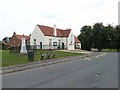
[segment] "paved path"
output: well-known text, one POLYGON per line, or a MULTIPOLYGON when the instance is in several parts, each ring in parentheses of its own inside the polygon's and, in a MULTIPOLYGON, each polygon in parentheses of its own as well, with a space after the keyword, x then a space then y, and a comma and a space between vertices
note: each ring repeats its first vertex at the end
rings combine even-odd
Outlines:
POLYGON ((118 54, 116 53, 109 53, 105 54, 105 52, 103 56, 103 54, 96 57, 87 58, 83 59, 77 59, 62 63, 50 65, 42 67, 26 70, 24 71, 7 74, 3 74, 3 88, 14 88, 12 87, 21 88, 97 88, 117 88, 118 86, 118 54))

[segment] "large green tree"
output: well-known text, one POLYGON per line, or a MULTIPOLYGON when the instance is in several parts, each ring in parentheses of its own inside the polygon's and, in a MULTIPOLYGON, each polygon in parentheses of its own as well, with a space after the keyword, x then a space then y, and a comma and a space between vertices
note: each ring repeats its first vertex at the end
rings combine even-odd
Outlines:
POLYGON ((120 25, 117 25, 114 29, 114 38, 113 42, 115 43, 115 46, 118 51, 120 50, 120 25))
POLYGON ((78 37, 78 38, 81 42, 82 46, 82 49, 89 50, 91 49, 92 45, 92 32, 91 34, 92 30, 92 28, 93 27, 89 26, 85 25, 87 26, 83 26, 81 30, 81 33, 78 37))
POLYGON ((92 48, 96 48, 100 51, 103 49, 109 48, 110 49, 117 49, 115 48, 119 49, 120 47, 120 27, 119 25, 115 27, 114 27, 111 25, 110 24, 106 26, 103 25, 103 23, 96 23, 92 26, 87 26, 87 25, 82 27, 81 30, 81 32, 79 36, 78 37, 79 40, 81 40, 82 48, 83 49, 90 50, 92 48))
POLYGON ((102 48, 103 48, 104 44, 103 40, 104 41, 105 34, 104 36, 104 27, 102 23, 97 23, 93 25, 93 31, 92 29, 93 37, 93 44, 94 46, 93 47, 98 49, 100 52, 102 48))
POLYGON ((110 25, 104 26, 104 29, 102 31, 102 48, 112 48, 113 47, 112 43, 114 38, 114 30, 113 26, 109 24, 110 25))
POLYGON ((113 26, 109 24, 109 25, 104 27, 104 32, 105 30, 104 34, 106 35, 105 40, 104 42, 103 40, 104 44, 104 48, 107 48, 112 49, 116 46, 113 44, 114 36, 114 27, 113 26))

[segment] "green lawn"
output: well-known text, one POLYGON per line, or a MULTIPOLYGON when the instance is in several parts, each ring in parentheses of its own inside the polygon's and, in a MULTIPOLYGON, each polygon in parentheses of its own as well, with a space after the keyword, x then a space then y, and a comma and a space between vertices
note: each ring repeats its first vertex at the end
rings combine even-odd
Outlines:
POLYGON ((117 52, 117 50, 115 49, 102 49, 102 52, 117 52))
MULTIPOLYGON (((13 53, 10 53, 9 50, 2 50, 2 67, 10 66, 14 65, 21 64, 29 63, 31 61, 28 61, 28 55, 27 54, 25 55, 13 53)), ((78 53, 74 53, 59 51, 54 51, 54 52, 56 56, 55 58, 67 57, 72 56, 81 55, 78 53)), ((36 52, 35 53, 34 61, 36 61, 40 60, 40 52, 44 53, 43 52, 45 53, 49 51, 45 50, 41 50, 36 52)))

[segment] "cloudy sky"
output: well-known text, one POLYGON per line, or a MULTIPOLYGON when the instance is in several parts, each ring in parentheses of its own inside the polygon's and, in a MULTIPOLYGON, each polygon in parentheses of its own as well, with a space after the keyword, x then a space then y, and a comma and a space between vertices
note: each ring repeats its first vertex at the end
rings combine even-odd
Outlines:
POLYGON ((23 34, 27 35, 31 34, 33 30, 36 25, 37 24, 50 26, 52 27, 55 23, 57 27, 57 28, 68 29, 66 28, 71 28, 76 36, 80 34, 80 28, 85 25, 92 25, 97 22, 103 22, 104 24, 105 25, 110 24, 117 25, 118 23, 118 1, 120 0, 0 0, 0 40, 2 40, 2 38, 7 36, 10 37, 12 36, 14 31, 18 34, 23 34))

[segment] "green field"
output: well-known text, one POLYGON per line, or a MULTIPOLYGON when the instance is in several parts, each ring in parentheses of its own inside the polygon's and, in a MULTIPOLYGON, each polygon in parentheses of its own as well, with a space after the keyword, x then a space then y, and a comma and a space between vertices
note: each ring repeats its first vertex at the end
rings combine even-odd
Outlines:
MULTIPOLYGON (((14 65, 21 64, 29 63, 31 61, 28 61, 28 55, 26 54, 25 56, 24 54, 10 53, 10 51, 8 50, 2 50, 2 67, 10 66, 14 65)), ((54 52, 56 56, 55 58, 67 57, 72 56, 81 55, 78 53, 74 53, 59 51, 54 51, 54 52)), ((40 50, 36 52, 35 51, 34 61, 36 61, 40 60, 40 52, 43 53, 43 52, 46 53, 49 51, 45 50, 40 50)))

